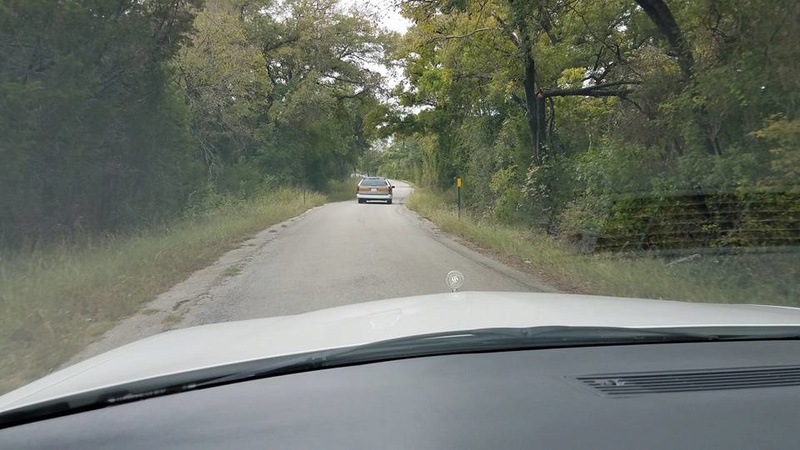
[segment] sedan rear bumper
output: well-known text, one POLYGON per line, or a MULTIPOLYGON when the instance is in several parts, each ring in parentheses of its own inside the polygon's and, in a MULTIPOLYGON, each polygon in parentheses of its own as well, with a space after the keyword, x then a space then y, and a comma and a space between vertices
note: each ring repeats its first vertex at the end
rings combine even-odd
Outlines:
POLYGON ((366 200, 380 200, 384 201, 388 200, 392 200, 392 194, 387 194, 367 193, 357 193, 357 199, 366 200))

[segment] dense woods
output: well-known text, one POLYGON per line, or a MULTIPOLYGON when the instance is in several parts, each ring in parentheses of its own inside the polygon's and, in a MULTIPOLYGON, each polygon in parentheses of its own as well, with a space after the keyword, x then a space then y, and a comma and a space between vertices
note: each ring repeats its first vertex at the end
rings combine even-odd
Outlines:
POLYGON ((93 1, 3 0, 0 4, 0 190, 0 236, 5 244, 77 232, 115 229, 133 221, 157 217, 179 208, 203 174, 193 154, 187 111, 172 83, 168 64, 188 38, 198 0, 137 2, 93 1))
POLYGON ((403 37, 384 30, 377 12, 327 0, 0 0, 0 245, 11 247, 84 233, 114 232, 168 220, 226 195, 249 196, 280 185, 323 189, 328 181, 361 169, 440 188, 450 188, 456 175, 465 177, 465 204, 486 217, 542 229, 565 239, 610 249, 787 244, 798 243, 800 160, 800 59, 795 48, 800 39, 800 3, 793 0, 760 1, 750 0, 403 0, 398 5, 413 25, 403 37), (406 78, 390 91, 377 68, 390 63, 402 67, 406 78))
POLYGON ((376 71, 395 36, 380 29, 373 13, 340 7, 334 0, 207 0, 0 0, 0 244, 13 247, 83 234, 114 232, 170 220, 190 209, 202 208, 227 195, 253 195, 279 185, 322 189, 328 180, 352 172, 358 159, 370 145, 370 115, 379 110, 380 75, 376 71))
POLYGON ((797 244, 800 215, 798 196, 800 137, 800 63, 794 44, 800 41, 800 4, 794 1, 705 0, 693 2, 653 0, 407 0, 402 9, 414 22, 398 51, 410 83, 396 89, 402 103, 420 112, 390 118, 399 137, 379 158, 383 170, 430 185, 450 188, 456 175, 464 176, 467 204, 480 213, 506 222, 525 223, 572 241, 586 241, 605 249, 713 247, 797 244))

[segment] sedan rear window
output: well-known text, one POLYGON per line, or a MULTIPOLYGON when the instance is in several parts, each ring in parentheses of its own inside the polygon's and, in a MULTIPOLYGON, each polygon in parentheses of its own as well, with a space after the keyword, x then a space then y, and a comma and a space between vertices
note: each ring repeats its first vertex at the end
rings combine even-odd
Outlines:
POLYGON ((377 178, 373 179, 365 179, 359 184, 362 186, 385 186, 388 184, 386 180, 377 178))

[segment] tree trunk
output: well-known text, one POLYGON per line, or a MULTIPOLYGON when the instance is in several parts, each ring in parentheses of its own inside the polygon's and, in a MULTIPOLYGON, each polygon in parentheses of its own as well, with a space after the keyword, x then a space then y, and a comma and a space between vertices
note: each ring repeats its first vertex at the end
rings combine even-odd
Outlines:
POLYGON ((694 63, 694 59, 690 47, 687 42, 670 9, 663 0, 634 0, 644 11, 668 41, 672 49, 675 53, 684 78, 688 81, 692 74, 694 63))
POLYGON ((522 84, 524 92, 524 99, 526 114, 526 121, 531 138, 532 156, 533 163, 539 165, 544 159, 544 144, 546 140, 546 108, 545 99, 539 88, 536 71, 536 63, 531 51, 531 46, 528 29, 522 15, 516 17, 516 27, 519 33, 519 40, 515 43, 523 55, 524 73, 522 84))
POLYGON ((526 113, 526 122, 530 133, 532 150, 532 159, 535 164, 540 164, 543 158, 542 149, 543 135, 545 131, 541 125, 540 118, 544 115, 543 104, 543 98, 540 102, 536 87, 535 64, 528 48, 524 48, 525 53, 523 86, 525 99, 526 113))
MULTIPOLYGON (((691 78, 695 69, 695 61, 690 47, 671 10, 664 0, 634 0, 640 6, 666 39, 675 55, 685 81, 691 83, 691 78)), ((706 151, 712 155, 718 155, 722 152, 720 143, 716 135, 712 130, 711 122, 705 106, 699 106, 695 112, 696 116, 694 120, 703 135, 706 151)), ((693 96, 698 96, 695 87, 691 87, 693 96)))

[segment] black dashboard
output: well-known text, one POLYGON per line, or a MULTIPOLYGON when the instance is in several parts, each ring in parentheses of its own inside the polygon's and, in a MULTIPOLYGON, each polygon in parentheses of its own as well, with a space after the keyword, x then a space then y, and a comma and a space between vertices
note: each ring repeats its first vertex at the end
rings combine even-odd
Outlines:
POLYGON ((375 448, 431 449, 537 448, 546 449, 774 449, 800 447, 800 341, 753 341, 614 346, 516 351, 424 357, 322 370, 245 382, 145 400, 0 430, 0 449, 157 449, 319 448, 332 449, 375 448))

